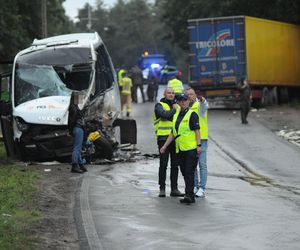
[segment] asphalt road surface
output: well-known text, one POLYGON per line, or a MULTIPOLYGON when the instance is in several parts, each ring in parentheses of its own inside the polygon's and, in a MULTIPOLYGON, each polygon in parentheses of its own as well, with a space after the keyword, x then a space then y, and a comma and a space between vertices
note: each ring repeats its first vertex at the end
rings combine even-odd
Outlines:
MULTIPOLYGON (((137 120, 138 130, 138 149, 142 152, 137 161, 91 166, 83 178, 80 191, 77 196, 77 209, 75 213, 82 249, 126 249, 130 250, 147 249, 198 249, 265 249, 300 249, 300 149, 274 134, 254 119, 249 118, 249 125, 241 125, 239 116, 229 111, 209 110, 209 129, 208 170, 207 198, 197 198, 196 203, 191 205, 181 205, 178 198, 169 197, 169 178, 167 182, 167 198, 158 198, 158 159, 144 156, 158 153, 152 126, 152 115, 154 103, 133 104, 133 117, 137 120)), ((184 192, 183 177, 179 173, 179 189, 184 192)))

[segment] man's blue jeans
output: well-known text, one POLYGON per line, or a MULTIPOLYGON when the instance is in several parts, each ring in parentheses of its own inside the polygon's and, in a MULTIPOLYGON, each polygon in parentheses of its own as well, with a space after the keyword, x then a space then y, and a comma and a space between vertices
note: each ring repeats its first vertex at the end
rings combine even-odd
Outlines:
POLYGON ((204 190, 206 189, 207 177, 208 172, 207 169, 207 156, 208 140, 204 139, 201 139, 201 148, 202 150, 199 159, 200 178, 200 183, 199 180, 199 174, 198 167, 196 168, 195 173, 194 184, 197 189, 201 188, 200 187, 204 190))
POLYGON ((83 129, 78 127, 74 127, 73 130, 73 142, 72 159, 72 165, 73 163, 78 164, 82 164, 82 159, 81 155, 82 145, 84 133, 83 129))

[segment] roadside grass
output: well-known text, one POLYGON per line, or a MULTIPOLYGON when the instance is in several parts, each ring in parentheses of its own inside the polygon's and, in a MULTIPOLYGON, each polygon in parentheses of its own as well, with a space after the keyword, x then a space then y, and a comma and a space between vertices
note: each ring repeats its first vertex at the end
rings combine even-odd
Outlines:
POLYGON ((38 183, 40 176, 37 171, 23 167, 11 161, 5 161, 5 150, 2 142, 0 142, 0 249, 23 249, 25 250, 34 249, 38 239, 33 233, 33 229, 40 221, 40 213, 37 207, 36 196, 38 189, 38 183))

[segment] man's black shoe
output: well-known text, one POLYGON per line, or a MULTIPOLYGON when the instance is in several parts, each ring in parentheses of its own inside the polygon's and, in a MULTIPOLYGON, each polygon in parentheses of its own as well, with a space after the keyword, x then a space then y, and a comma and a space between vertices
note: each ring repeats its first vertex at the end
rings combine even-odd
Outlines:
POLYGON ((180 203, 184 204, 188 204, 195 203, 195 199, 193 198, 192 198, 185 196, 184 198, 180 200, 180 203))
POLYGON ((160 189, 159 196, 160 197, 166 197, 166 194, 165 189, 160 189))
POLYGON ((78 165, 79 164, 72 164, 71 172, 76 173, 83 173, 83 172, 78 165))
POLYGON ((87 172, 87 168, 82 164, 79 164, 79 168, 84 172, 87 172))
POLYGON ((178 189, 175 189, 171 191, 170 196, 173 197, 184 197, 184 194, 179 191, 178 189))

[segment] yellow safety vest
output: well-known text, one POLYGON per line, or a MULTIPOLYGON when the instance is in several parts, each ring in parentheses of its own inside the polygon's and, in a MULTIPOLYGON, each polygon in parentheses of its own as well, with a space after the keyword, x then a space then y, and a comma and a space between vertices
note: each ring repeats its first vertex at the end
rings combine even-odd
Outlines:
POLYGON ((197 113, 199 117, 200 132, 201 138, 202 139, 208 139, 208 122, 207 115, 208 113, 206 109, 205 114, 204 118, 200 113, 199 110, 200 103, 199 101, 195 101, 190 109, 197 113))
POLYGON ((174 90, 175 94, 181 94, 183 92, 182 89, 182 82, 179 80, 175 78, 171 80, 170 79, 168 86, 172 88, 174 90))
POLYGON ((129 77, 126 77, 122 78, 122 79, 120 83, 120 85, 122 88, 121 94, 123 94, 130 95, 131 93, 132 81, 129 77))
POLYGON ((197 143, 196 134, 194 130, 190 130, 189 123, 191 115, 194 111, 190 110, 185 114, 182 120, 179 125, 178 132, 176 131, 175 127, 178 116, 180 112, 178 108, 173 118, 173 134, 175 138, 176 146, 176 152, 182 151, 186 151, 194 149, 198 148, 197 147, 197 143))
POLYGON ((122 76, 123 73, 127 71, 123 69, 122 69, 118 71, 118 84, 121 85, 121 81, 123 77, 122 76))
MULTIPOLYGON (((154 127, 156 135, 157 136, 167 136, 171 133, 172 127, 172 121, 167 120, 159 118, 157 119, 155 112, 153 116, 154 127)), ((164 110, 168 111, 171 110, 170 107, 167 103, 161 102, 160 103, 164 109, 164 110)))

